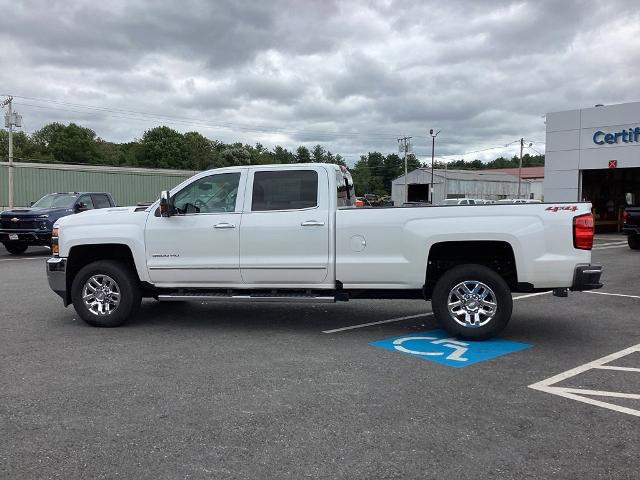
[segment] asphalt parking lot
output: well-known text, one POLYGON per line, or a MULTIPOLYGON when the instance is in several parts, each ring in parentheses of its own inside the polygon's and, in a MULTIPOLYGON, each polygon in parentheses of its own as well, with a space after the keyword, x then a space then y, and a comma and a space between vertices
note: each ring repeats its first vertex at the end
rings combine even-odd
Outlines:
POLYGON ((176 304, 145 301, 138 319, 124 328, 98 329, 87 326, 49 290, 43 269, 47 251, 36 248, 17 258, 0 249, 0 478, 192 478, 334 478, 357 479, 400 478, 590 478, 638 479, 640 440, 640 352, 629 348, 640 344, 638 316, 640 309, 640 251, 630 251, 617 236, 600 239, 592 257, 605 265, 604 288, 598 292, 618 294, 572 293, 564 299, 545 294, 515 300, 513 319, 500 338, 529 345, 525 349, 457 368, 414 355, 377 347, 369 343, 402 336, 424 336, 436 328, 428 303, 419 301, 355 301, 344 304, 295 306, 283 304, 176 304), (601 364, 594 361, 625 350, 620 356, 601 364))

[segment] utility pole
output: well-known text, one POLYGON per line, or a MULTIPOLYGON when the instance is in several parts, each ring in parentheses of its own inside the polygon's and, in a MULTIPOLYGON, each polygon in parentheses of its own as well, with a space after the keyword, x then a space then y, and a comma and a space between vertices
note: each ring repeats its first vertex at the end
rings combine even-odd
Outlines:
MULTIPOLYGON (((435 147, 435 139, 440 132, 441 131, 439 131, 434 134, 434 130, 430 128, 430 132, 429 132, 432 137, 432 151, 431 174, 431 179, 430 192, 431 196, 430 201, 431 205, 433 205, 434 183, 434 163, 435 155, 434 157, 435 147)), ((446 196, 446 191, 445 193, 445 198, 446 196)))
POLYGON ((449 163, 445 162, 445 166, 444 183, 444 199, 447 199, 447 178, 448 168, 448 164, 449 163))
POLYGON ((521 184, 522 160, 523 156, 524 140, 522 137, 520 140, 520 153, 519 164, 518 185, 517 198, 520 199, 521 193, 521 184))
POLYGON ((397 140, 399 144, 399 151, 403 153, 404 161, 404 172, 405 170, 404 179, 404 203, 408 203, 408 178, 407 157, 410 147, 410 140, 412 137, 403 136, 405 137, 398 138, 397 140))
POLYGON ((5 125, 8 129, 8 141, 9 147, 8 156, 9 160, 8 173, 8 207, 13 208, 13 204, 14 194, 13 189, 14 185, 13 176, 13 127, 16 126, 20 127, 22 124, 21 116, 14 112, 13 114, 12 105, 13 96, 8 96, 1 104, 2 107, 8 106, 8 111, 5 117, 5 125))

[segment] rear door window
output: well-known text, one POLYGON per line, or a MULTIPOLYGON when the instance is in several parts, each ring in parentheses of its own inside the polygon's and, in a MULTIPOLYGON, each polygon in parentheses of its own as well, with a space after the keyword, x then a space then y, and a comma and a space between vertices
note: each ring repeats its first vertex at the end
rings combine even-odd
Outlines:
POLYGON ((313 170, 281 170, 277 171, 254 172, 251 211, 296 210, 317 207, 318 189, 318 173, 313 170))
POLYGON ((109 200, 107 196, 102 194, 92 194, 91 197, 93 201, 93 205, 98 209, 103 208, 107 208, 111 207, 110 201, 109 200))
POLYGON ((79 198, 78 203, 78 204, 83 203, 87 209, 93 209, 95 208, 92 200, 90 195, 84 195, 79 198))

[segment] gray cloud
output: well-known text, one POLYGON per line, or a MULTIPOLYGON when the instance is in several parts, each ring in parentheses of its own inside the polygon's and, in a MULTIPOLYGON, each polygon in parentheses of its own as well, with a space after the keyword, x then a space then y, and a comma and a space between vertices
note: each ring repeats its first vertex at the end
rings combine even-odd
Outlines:
MULTIPOLYGON (((544 112, 637 100, 636 86, 640 71, 640 17, 634 1, 498 1, 352 1, 276 0, 272 2, 185 0, 180 2, 80 1, 1 2, 0 39, 5 47, 0 52, 0 82, 4 92, 31 98, 15 100, 31 132, 49 121, 77 121, 92 128, 103 138, 119 141, 140 137, 147 128, 163 123, 182 130, 197 130, 214 139, 294 147, 299 143, 320 144, 353 160, 368 150, 396 151, 395 135, 413 135, 418 153, 430 151, 429 127, 443 130, 438 139, 438 154, 453 155, 507 143, 522 136, 535 140, 544 140, 544 112), (69 104, 94 105, 108 110, 91 110, 69 104)), ((498 149, 473 155, 487 158, 516 151, 498 149)))

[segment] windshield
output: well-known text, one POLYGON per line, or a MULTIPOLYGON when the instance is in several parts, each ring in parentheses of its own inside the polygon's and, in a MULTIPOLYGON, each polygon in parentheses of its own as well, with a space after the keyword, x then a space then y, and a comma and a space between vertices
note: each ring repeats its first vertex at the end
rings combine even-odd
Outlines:
POLYGON ((78 196, 77 195, 60 193, 61 194, 50 194, 46 195, 32 205, 35 208, 70 208, 75 202, 78 196))

